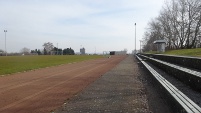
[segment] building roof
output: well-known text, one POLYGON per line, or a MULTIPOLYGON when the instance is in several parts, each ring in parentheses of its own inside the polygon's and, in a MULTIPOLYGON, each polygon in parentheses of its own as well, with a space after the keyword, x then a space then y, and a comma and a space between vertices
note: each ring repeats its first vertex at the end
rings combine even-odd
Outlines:
POLYGON ((166 43, 166 40, 158 40, 154 41, 154 44, 165 43, 166 43))

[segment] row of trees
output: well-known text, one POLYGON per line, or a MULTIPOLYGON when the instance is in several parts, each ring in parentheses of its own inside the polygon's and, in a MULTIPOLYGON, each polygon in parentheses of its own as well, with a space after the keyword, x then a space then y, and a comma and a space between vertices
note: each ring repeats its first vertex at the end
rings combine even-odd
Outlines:
POLYGON ((144 49, 146 51, 153 50, 156 48, 153 44, 154 41, 157 40, 163 39, 167 41, 167 49, 175 49, 192 48, 201 47, 201 29, 200 31, 201 25, 201 0, 171 0, 171 1, 166 3, 166 4, 161 11, 158 17, 154 19, 151 20, 148 24, 148 28, 147 28, 143 38, 144 46, 143 50, 144 49))
MULTIPOLYGON (((63 49, 63 50, 56 47, 54 47, 53 43, 48 42, 43 44, 43 49, 39 49, 31 50, 25 47, 21 49, 19 53, 9 53, 7 54, 12 56, 13 55, 74 55, 75 53, 73 49, 69 48, 63 49)), ((5 56, 5 51, 4 51, 0 49, 0 56, 5 56)))
POLYGON ((48 42, 43 44, 44 49, 42 51, 38 49, 32 50, 31 51, 32 54, 36 54, 40 55, 44 54, 45 55, 74 55, 75 53, 73 49, 69 48, 67 48, 63 50, 56 47, 54 47, 53 43, 48 42))

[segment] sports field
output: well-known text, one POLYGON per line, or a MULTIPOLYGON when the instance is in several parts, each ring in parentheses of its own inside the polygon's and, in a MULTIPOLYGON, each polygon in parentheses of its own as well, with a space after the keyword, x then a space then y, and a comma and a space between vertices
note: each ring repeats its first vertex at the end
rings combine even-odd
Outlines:
POLYGON ((0 76, 5 75, 11 74, 13 73, 26 71, 41 68, 53 66, 70 63, 83 61, 86 60, 100 58, 104 56, 98 55, 71 55, 55 56, 51 55, 53 56, 46 55, 48 56, 4 56, 0 57, 0 76))

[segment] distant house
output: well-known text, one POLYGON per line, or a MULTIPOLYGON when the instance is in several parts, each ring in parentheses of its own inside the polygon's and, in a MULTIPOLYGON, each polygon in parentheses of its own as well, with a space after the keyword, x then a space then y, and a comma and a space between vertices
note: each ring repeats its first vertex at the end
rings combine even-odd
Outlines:
POLYGON ((85 48, 81 48, 80 50, 80 54, 83 55, 87 54, 85 52, 85 48))

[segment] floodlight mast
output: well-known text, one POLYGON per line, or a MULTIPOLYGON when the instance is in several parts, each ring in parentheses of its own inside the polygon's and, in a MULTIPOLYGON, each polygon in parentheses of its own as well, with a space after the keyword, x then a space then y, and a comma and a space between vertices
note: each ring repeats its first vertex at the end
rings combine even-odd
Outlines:
POLYGON ((5 53, 7 57, 7 53, 6 42, 6 34, 7 30, 4 30, 5 34, 5 53))
POLYGON ((134 54, 136 54, 136 22, 135 25, 135 50, 134 54))

